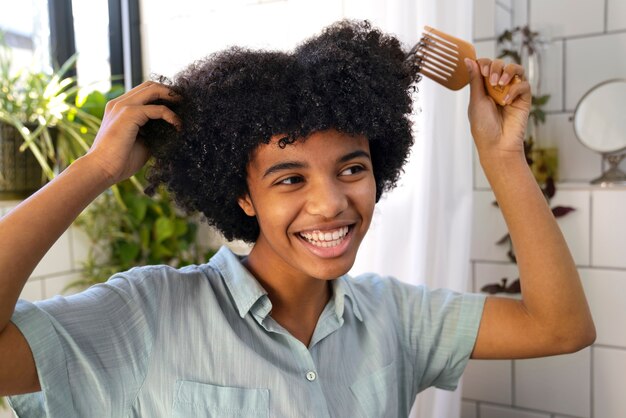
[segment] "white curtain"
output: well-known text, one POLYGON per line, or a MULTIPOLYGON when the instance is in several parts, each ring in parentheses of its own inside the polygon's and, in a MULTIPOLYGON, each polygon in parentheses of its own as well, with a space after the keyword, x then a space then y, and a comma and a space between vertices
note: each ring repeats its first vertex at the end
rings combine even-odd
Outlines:
MULTIPOLYGON (((371 228, 363 243, 352 273, 356 274, 368 271, 391 275, 412 284, 425 284, 432 288, 448 288, 460 291, 469 290, 469 283, 472 183, 472 141, 467 118, 468 88, 458 92, 451 92, 425 78, 418 85, 415 105, 415 142, 410 159, 398 187, 383 197, 378 204, 371 228)), ((472 39, 472 0, 344 0, 344 16, 352 18, 366 18, 385 31, 396 34, 408 49, 417 41, 425 24, 432 26, 464 39, 472 39)), ((454 418, 460 416, 461 391, 449 392, 436 389, 430 389, 419 395, 411 413, 412 418, 454 418)))

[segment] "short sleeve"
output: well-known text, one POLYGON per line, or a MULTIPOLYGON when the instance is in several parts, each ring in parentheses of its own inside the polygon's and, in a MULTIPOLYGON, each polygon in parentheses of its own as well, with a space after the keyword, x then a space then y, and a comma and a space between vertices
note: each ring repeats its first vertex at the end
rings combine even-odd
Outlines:
POLYGON ((405 325, 406 339, 410 353, 414 355, 415 385, 418 392, 432 386, 447 390, 454 390, 470 358, 476 339, 484 306, 485 296, 480 294, 460 293, 445 289, 430 290, 423 286, 414 287, 402 284, 405 288, 400 306, 402 319, 405 325))
POLYGON ((43 416, 55 418, 83 417, 87 410, 100 416, 125 416, 141 386, 146 372, 156 329, 159 289, 154 280, 145 280, 142 274, 132 274, 132 270, 122 275, 114 277, 104 284, 94 286, 79 294, 66 297, 58 296, 48 300, 34 303, 19 300, 11 320, 20 330, 28 342, 33 353, 42 390, 40 392, 9 397, 9 402, 19 417, 43 416))

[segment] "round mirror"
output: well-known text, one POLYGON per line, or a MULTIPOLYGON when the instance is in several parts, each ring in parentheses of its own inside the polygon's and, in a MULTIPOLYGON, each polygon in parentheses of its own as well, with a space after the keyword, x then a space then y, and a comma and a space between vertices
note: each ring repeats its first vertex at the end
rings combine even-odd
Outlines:
POLYGON ((623 112, 626 108, 626 80, 609 80, 594 87, 585 94, 579 102, 574 113, 574 129, 579 140, 586 146, 592 150, 603 154, 614 153, 626 149, 626 116, 623 112))

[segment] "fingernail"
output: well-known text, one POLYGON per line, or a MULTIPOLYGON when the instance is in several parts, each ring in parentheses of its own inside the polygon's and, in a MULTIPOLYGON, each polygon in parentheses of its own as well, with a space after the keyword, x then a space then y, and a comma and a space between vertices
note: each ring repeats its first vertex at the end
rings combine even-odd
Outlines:
POLYGON ((486 77, 487 76, 488 76, 489 67, 490 66, 486 65, 482 67, 482 75, 486 77))
POLYGON ((504 73, 497 84, 502 85, 500 86, 507 84, 510 79, 510 77, 508 73, 504 73))
POLYGON ((510 96, 508 93, 504 98, 503 100, 504 104, 508 104, 510 100, 510 96))
POLYGON ((498 75, 496 73, 492 73, 490 77, 490 83, 493 87, 494 86, 497 84, 498 80, 498 75))

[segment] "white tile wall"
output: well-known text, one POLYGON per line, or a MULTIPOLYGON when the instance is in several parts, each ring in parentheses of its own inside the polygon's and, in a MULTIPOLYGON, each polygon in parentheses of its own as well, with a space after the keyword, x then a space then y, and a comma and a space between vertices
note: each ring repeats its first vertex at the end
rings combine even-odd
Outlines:
POLYGON ((626 29, 626 2, 623 0, 608 0, 607 25, 607 30, 619 30, 626 29))
POLYGON ((581 278, 596 327, 597 336, 596 344, 601 344, 626 348, 626 326, 622 323, 626 316, 626 270, 614 270, 592 269, 580 269, 581 278))
MULTIPOLYGON (((508 247, 494 244, 508 231, 500 210, 492 204, 494 197, 492 191, 474 191, 473 221, 472 232, 472 250, 471 255, 472 259, 480 261, 508 261, 506 254, 508 247)), ((552 201, 552 207, 559 205, 574 207, 576 210, 558 219, 558 223, 569 246, 575 261, 579 265, 589 265, 589 191, 572 191, 559 189, 552 201)))
POLYGON ((544 48, 540 50, 541 64, 541 91, 532 93, 536 95, 542 95, 549 94, 550 97, 544 109, 546 111, 559 111, 563 109, 563 87, 564 83, 563 76, 563 51, 564 49, 562 40, 557 40, 548 44, 544 48))
POLYGON ((464 372, 462 394, 463 398, 478 401, 484 401, 508 405, 512 405, 512 361, 508 360, 470 360, 464 372))
POLYGON ((566 40, 566 56, 565 75, 566 83, 565 100, 566 110, 573 111, 581 97, 590 89, 599 83, 609 79, 622 78, 626 75, 626 59, 623 53, 617 51, 626 51, 626 32, 599 36, 586 37, 578 39, 566 40))
POLYGON ((535 30, 539 30, 548 36, 554 37, 574 36, 604 32, 604 24, 605 0, 588 0, 572 2, 571 0, 544 0, 540 2, 536 1, 531 1, 529 21, 530 26, 535 30))
POLYGON ((619 350, 607 348, 595 347, 593 359, 594 365, 593 383, 594 403, 594 418, 621 418, 625 416, 626 410, 626 386, 624 382, 626 374, 626 350, 619 350))
POLYGON ((593 266, 606 267, 626 268, 626 215, 626 188, 622 187, 618 187, 611 190, 594 190, 592 193, 592 200, 593 204, 592 217, 591 260, 593 266))
POLYGON ((494 0, 474 0, 474 39, 491 38, 496 35, 495 23, 496 5, 494 0))
MULTIPOLYGON (((595 85, 608 79, 626 77, 626 55, 615 51, 626 51, 626 1, 620 0, 513 0, 513 26, 530 24, 532 29, 541 31, 542 36, 554 40, 543 53, 543 92, 552 94, 547 106, 549 113, 540 135, 558 146, 560 159, 560 179, 570 183, 560 184, 554 203, 564 203, 576 207, 578 211, 558 220, 576 259, 594 318, 598 335, 596 345, 573 355, 532 360, 516 361, 512 374, 509 361, 470 361, 464 379, 463 393, 467 418, 511 418, 626 418, 626 402, 624 378, 626 374, 626 329, 623 325, 626 311, 626 216, 626 187, 603 189, 587 184, 601 174, 601 157, 580 144, 576 138, 569 118, 582 95, 595 85)), ((516 265, 505 262, 504 249, 495 247, 494 242, 502 235, 504 224, 497 209, 491 206, 492 196, 475 154, 474 169, 474 235, 472 239, 473 283, 476 289, 486 283, 497 282, 500 277, 516 275, 516 265)), ((495 46, 495 34, 489 37, 489 28, 502 28, 502 21, 490 25, 482 20, 491 13, 508 23, 508 17, 498 14, 492 3, 503 0, 480 0, 476 8, 485 7, 485 13, 475 12, 475 24, 480 35, 477 49, 487 55, 495 46)), ((626 161, 621 166, 626 170, 626 161)))
POLYGON ((29 300, 27 301, 33 302, 38 300, 42 300, 44 297, 42 281, 38 279, 34 280, 29 280, 25 285, 20 295, 20 299, 29 300))
POLYGON ((53 274, 61 272, 67 272, 72 269, 71 258, 71 252, 69 233, 65 232, 55 243, 44 257, 32 273, 32 278, 36 277, 53 274))
MULTIPOLYGON (((467 401, 462 401, 461 406, 461 418, 477 418, 477 405, 475 402, 467 401)), ((0 418, 2 418, 2 416, 0 416, 0 418)))
POLYGON ((85 232, 81 229, 77 227, 73 226, 69 230, 69 235, 71 242, 71 247, 72 251, 71 253, 72 265, 73 269, 82 269, 82 263, 86 260, 91 244, 90 240, 85 232))
POLYGON ((590 384, 591 380, 591 350, 587 348, 576 353, 545 358, 515 361, 515 405, 532 409, 547 411, 580 417, 589 417, 591 406, 590 384))
POLYGON ((480 413, 480 418, 550 418, 549 414, 538 413, 530 411, 518 410, 498 406, 490 405, 480 405, 479 409, 480 413))

